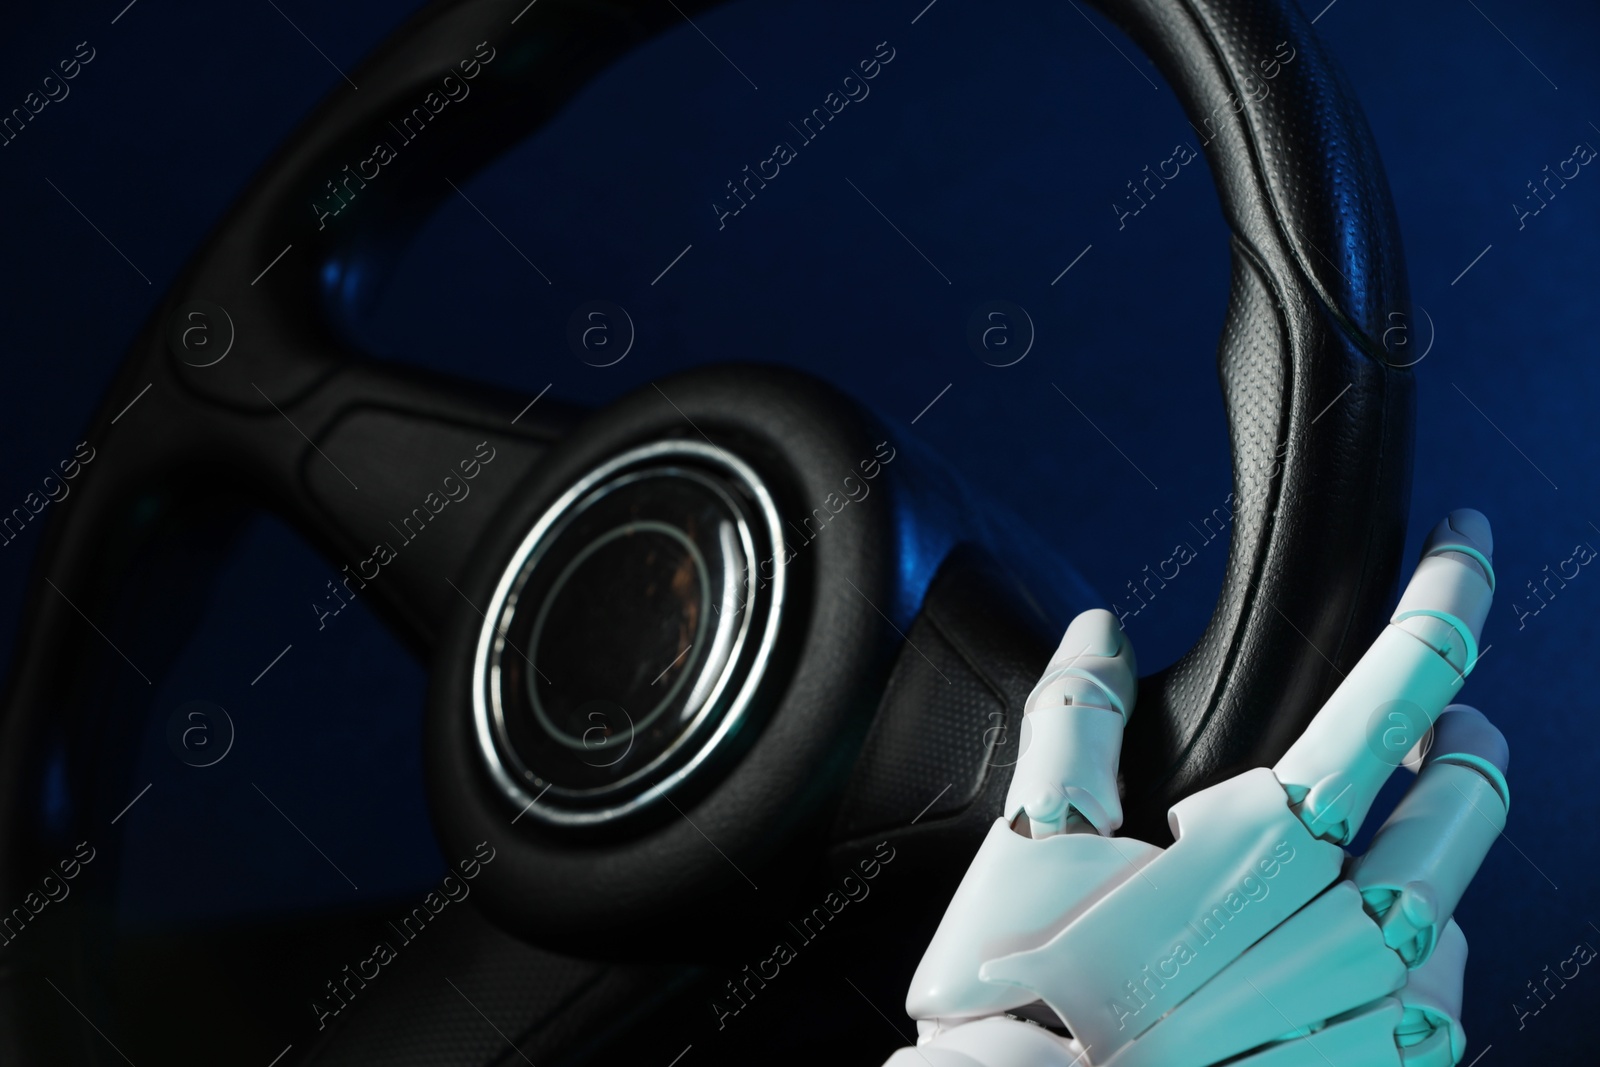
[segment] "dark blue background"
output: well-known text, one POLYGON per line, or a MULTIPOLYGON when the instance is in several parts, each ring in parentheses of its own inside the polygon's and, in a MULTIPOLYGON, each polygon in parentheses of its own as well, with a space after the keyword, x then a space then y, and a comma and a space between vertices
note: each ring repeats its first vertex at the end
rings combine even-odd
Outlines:
MULTIPOLYGON (((1225 234, 1208 174, 1193 164, 1120 232, 1112 205, 1127 182, 1193 137, 1171 93, 1124 37, 1072 5, 941 0, 912 24, 924 2, 832 2, 733 4, 698 21, 726 58, 686 24, 610 70, 545 132, 461 187, 515 248, 459 196, 448 201, 411 248, 363 333, 373 352, 587 404, 709 358, 778 361, 817 372, 903 424, 951 385, 911 431, 1060 549, 1110 599, 1224 500, 1231 482, 1213 357, 1228 285, 1225 234), (897 51, 871 88, 720 233, 710 203, 884 39, 897 51), (598 370, 574 358, 563 338, 573 308, 596 297, 627 306, 640 337, 626 361, 598 370), (987 367, 966 346, 967 317, 994 297, 1022 304, 1038 326, 1037 346, 1015 367, 987 367)), ((1418 444, 1408 554, 1449 508, 1476 506, 1494 521, 1500 591, 1484 637, 1493 647, 1465 695, 1501 724, 1514 750, 1511 823, 1459 913, 1472 945, 1466 1020, 1474 1056, 1492 1043, 1491 1064, 1583 1051, 1600 981, 1586 971, 1519 1029, 1513 1002, 1584 939, 1600 947, 1591 780, 1600 745, 1591 707, 1593 625, 1600 580, 1586 568, 1535 616, 1525 585, 1599 537, 1595 267, 1600 179, 1590 166, 1521 230, 1513 206, 1581 140, 1600 147, 1599 13, 1592 5, 1338 0, 1316 23, 1362 100, 1384 156, 1405 239, 1415 300, 1432 317, 1434 346, 1418 368, 1418 444)), ((0 49, 0 108, 10 110, 85 39, 97 57, 0 157, 4 209, 0 509, 20 502, 72 449, 128 344, 184 262, 260 163, 325 93, 354 91, 340 77, 415 8, 405 3, 181 3, 114 0, 11 13, 0 49)), ((425 673, 357 606, 318 631, 306 605, 334 569, 265 517, 251 527, 180 670, 162 681, 137 780, 157 783, 125 822, 125 925, 142 930, 422 891, 442 865, 427 830, 415 744, 425 673), (226 705, 240 733, 231 758, 204 772, 178 765, 164 747, 165 711, 197 697, 226 705), (261 801, 267 793, 349 878, 344 881, 261 801), (254 688, 248 682, 288 644, 294 649, 254 688)), ((1217 541, 1128 626, 1147 670, 1176 659, 1209 614, 1226 552, 1217 541)), ((0 552, 0 648, 13 643, 40 523, 0 552)))

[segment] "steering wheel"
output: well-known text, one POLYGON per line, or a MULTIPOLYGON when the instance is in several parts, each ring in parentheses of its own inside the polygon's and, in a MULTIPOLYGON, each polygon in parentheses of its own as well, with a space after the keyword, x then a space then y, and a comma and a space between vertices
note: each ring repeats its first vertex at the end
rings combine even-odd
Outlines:
MULTIPOLYGON (((639 1048, 668 1062, 672 997, 719 983, 755 917, 802 911, 830 880, 893 856, 901 908, 885 908, 850 948, 872 958, 895 998, 1006 793, 1008 741, 1061 625, 1028 605, 1015 575, 1039 566, 962 517, 939 466, 830 385, 797 371, 745 364, 705 365, 586 412, 368 359, 349 344, 337 310, 372 294, 394 252, 456 184, 541 126, 586 82, 629 49, 710 3, 438 0, 422 9, 355 72, 360 92, 335 91, 263 168, 142 330, 86 436, 96 457, 71 509, 58 509, 41 552, 0 733, 0 894, 20 901, 69 840, 91 839, 110 857, 40 933, 17 945, 0 989, 0 1031, 23 1062, 113 1062, 62 1002, 99 1004, 115 829, 105 824, 124 784, 72 761, 82 739, 117 727, 103 710, 140 680, 92 681, 76 668, 107 605, 141 585, 140 550, 177 520, 246 499, 283 515, 341 566, 345 592, 365 598, 432 666, 425 740, 428 793, 438 838, 489 922, 463 911, 456 942, 505 968, 498 1033, 541 1064, 639 1048), (74 825, 49 830, 40 815, 44 751, 66 750, 74 825), (421 486, 411 471, 453 465, 443 487, 421 486), (850 520, 809 538, 848 503, 850 520)), ((1412 378, 1379 341, 1407 294, 1398 233, 1381 168, 1361 111, 1291 0, 1097 0, 1172 83, 1203 142, 1231 233, 1232 289, 1218 357, 1233 460, 1232 533, 1224 582, 1205 632, 1173 666, 1142 679, 1122 758, 1127 832, 1159 843, 1169 805, 1199 788, 1277 759, 1380 628, 1397 579, 1411 469, 1412 378)), ((388 989, 328 985, 309 1062, 488 1062, 507 1047, 430 1059, 430 1049, 465 1048, 434 1008, 448 988, 395 980, 388 989)), ((879 1032, 861 1054, 874 1063, 901 1039, 879 1032)), ((751 1025, 742 1038, 771 1059, 774 1035, 751 1025)))

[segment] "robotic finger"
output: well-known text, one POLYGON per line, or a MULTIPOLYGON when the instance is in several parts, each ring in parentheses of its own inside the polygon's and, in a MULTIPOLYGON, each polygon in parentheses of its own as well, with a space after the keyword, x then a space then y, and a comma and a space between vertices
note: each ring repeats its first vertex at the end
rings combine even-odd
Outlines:
POLYGON ((1038 994, 1024 987, 980 980, 979 969, 986 960, 1046 942, 1099 898, 1133 876, 1161 852, 1153 845, 1107 836, 1122 822, 1117 773, 1123 727, 1133 709, 1137 674, 1132 646, 1111 613, 1097 608, 1074 618, 1040 680, 1025 703, 1021 748, 1003 816, 994 821, 914 975, 905 1006, 927 1038, 975 1017, 1016 1009, 1038 1000, 1038 994))
POLYGON ((1434 741, 1417 778, 1373 840, 1371 847, 1351 866, 1350 876, 1360 890, 1366 909, 1383 931, 1386 943, 1413 969, 1425 964, 1472 878, 1505 826, 1510 794, 1505 777, 1510 751, 1499 731, 1478 710, 1459 704, 1446 709, 1435 727, 1434 741))
POLYGON ((1354 838, 1380 788, 1400 761, 1399 756, 1429 729, 1477 663, 1479 639, 1495 587, 1492 534, 1487 519, 1479 512, 1460 508, 1436 525, 1425 542, 1423 555, 1387 627, 1319 711, 1314 720, 1273 769, 1300 816, 1317 836, 1344 845, 1354 838))
POLYGON ((1078 615, 1069 626, 1046 671, 1025 702, 1020 756, 1007 795, 1005 819, 1035 840, 1065 832, 1094 832, 1108 836, 1122 824, 1122 809, 1116 779, 1124 728, 1134 707, 1138 672, 1132 646, 1111 612, 1096 608, 1078 615))
POLYGON ((1404 1013, 1398 998, 1390 997, 1329 1022, 1326 1026, 1312 1033, 1289 1035, 1267 1047, 1230 1063, 1228 1067, 1326 1067, 1330 1063, 1345 1067, 1408 1067, 1394 1043, 1395 1028, 1404 1013))
POLYGON ((1409 972, 1409 981, 1397 992, 1336 1017, 1304 1033, 1285 1036, 1245 1057, 1228 1061, 1230 1067, 1326 1067, 1330 1062, 1345 1067, 1454 1067, 1463 1061, 1466 1045, 1460 1015, 1467 944, 1460 928, 1451 920, 1443 926, 1436 950, 1424 964, 1409 972))
POLYGON ((1460 1021, 1465 969, 1468 952, 1466 938, 1453 919, 1444 924, 1434 950, 1423 963, 1411 971, 1409 983, 1398 993, 1404 1012, 1395 1032, 1395 1040, 1405 1067, 1452 1067, 1463 1060, 1466 1048, 1466 1037, 1460 1021))

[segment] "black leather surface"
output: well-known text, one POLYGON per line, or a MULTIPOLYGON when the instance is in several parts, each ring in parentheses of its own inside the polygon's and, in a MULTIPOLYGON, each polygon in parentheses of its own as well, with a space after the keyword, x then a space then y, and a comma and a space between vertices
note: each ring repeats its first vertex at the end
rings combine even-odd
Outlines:
POLYGON ((925 611, 908 635, 907 655, 901 657, 888 685, 881 708, 843 801, 836 835, 859 838, 875 831, 910 825, 923 819, 936 820, 968 807, 998 760, 1004 758, 1009 738, 1006 703, 979 676, 966 668, 956 648, 925 611))
MULTIPOLYGON (((1019 749, 1023 701, 1047 663, 1057 639, 1023 603, 1024 592, 984 549, 965 543, 954 550, 940 568, 898 656, 884 696, 840 806, 833 833, 845 853, 852 853, 851 842, 878 841, 885 832, 920 825, 947 831, 946 819, 962 823, 951 843, 955 850, 974 851, 1003 802, 1019 749)), ((945 864, 959 876, 965 864, 945 864)))
POLYGON ((1218 354, 1233 456, 1234 488, 1229 559, 1214 615, 1195 647, 1168 670, 1143 679, 1125 745, 1127 831, 1155 841, 1166 840, 1165 809, 1182 796, 1238 770, 1274 761, 1378 631, 1397 581, 1410 477, 1414 397, 1410 371, 1389 366, 1378 343, 1386 323, 1409 312, 1398 230, 1381 165, 1358 105, 1294 3, 1110 0, 1097 4, 1129 32, 1173 85, 1203 141, 1233 238, 1233 291, 1218 354))

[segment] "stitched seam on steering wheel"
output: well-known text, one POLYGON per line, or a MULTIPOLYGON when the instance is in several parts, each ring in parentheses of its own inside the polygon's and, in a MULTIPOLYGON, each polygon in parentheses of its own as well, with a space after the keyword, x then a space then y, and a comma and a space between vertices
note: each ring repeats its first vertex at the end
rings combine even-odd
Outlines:
MULTIPOLYGON (((1289 225, 1281 208, 1278 190, 1267 179, 1266 162, 1260 150, 1261 141, 1255 105, 1242 95, 1221 45, 1220 37, 1196 0, 1184 0, 1182 8, 1192 19, 1212 58, 1235 98, 1248 101, 1242 110, 1248 120, 1241 127, 1249 159, 1254 185, 1263 192, 1276 234, 1298 273, 1339 327, 1362 353, 1388 369, 1389 364, 1380 347, 1372 341, 1360 327, 1341 310, 1303 254, 1296 236, 1298 231, 1289 225)), ((1346 94, 1344 86, 1335 79, 1330 83, 1330 91, 1341 106, 1341 112, 1358 108, 1355 101, 1346 94)), ((1316 48, 1324 69, 1332 75, 1334 68, 1322 51, 1320 41, 1308 25, 1305 43, 1316 48)))

